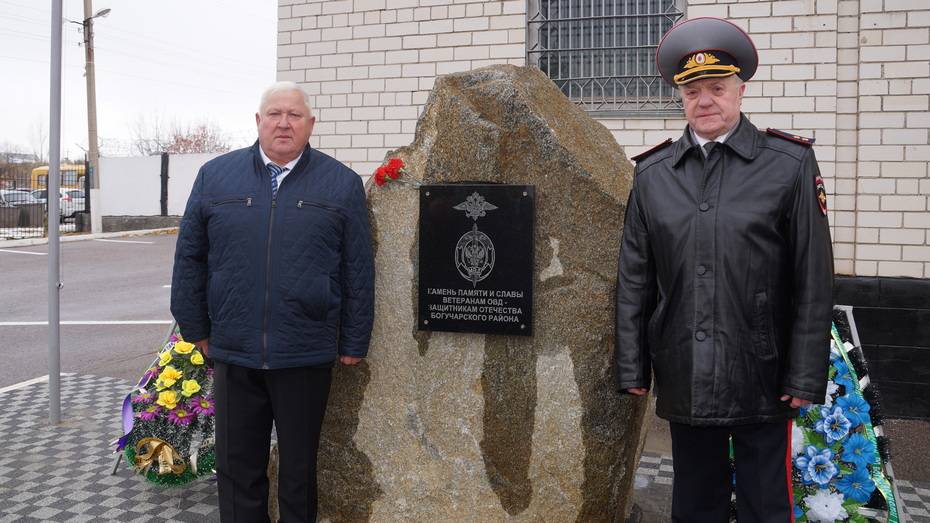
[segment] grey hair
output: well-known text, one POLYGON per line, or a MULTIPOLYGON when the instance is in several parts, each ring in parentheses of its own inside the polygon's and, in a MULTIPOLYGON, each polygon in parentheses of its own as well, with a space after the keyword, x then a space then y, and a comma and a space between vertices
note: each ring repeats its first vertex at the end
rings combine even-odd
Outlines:
POLYGON ((269 97, 280 92, 299 92, 303 98, 304 104, 308 112, 308 116, 313 117, 313 111, 309 95, 300 85, 292 81, 278 81, 267 88, 262 94, 260 99, 259 112, 260 113, 267 103, 269 97))

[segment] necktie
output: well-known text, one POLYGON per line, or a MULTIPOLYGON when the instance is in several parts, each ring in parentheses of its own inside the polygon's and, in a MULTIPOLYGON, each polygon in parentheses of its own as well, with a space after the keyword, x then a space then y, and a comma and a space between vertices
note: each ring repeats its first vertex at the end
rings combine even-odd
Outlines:
POLYGON ((276 196, 276 193, 278 188, 278 184, 277 177, 283 172, 282 168, 273 163, 268 163, 267 168, 271 177, 272 194, 273 200, 276 196))
POLYGON ((705 152, 705 157, 709 157, 712 151, 716 146, 718 142, 712 141, 711 141, 704 144, 703 148, 705 152))

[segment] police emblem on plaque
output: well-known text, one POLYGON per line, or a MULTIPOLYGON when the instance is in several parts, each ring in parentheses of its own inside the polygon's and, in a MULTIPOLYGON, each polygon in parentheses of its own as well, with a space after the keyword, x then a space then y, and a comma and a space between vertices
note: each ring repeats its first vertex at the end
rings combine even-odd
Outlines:
POLYGON ((489 276, 493 270, 496 256, 494 245, 490 237, 477 228, 477 219, 486 216, 487 212, 498 208, 494 205, 489 203, 478 192, 474 192, 463 202, 453 207, 455 210, 464 211, 467 217, 474 221, 472 229, 461 236, 456 245, 454 252, 455 265, 460 275, 475 287, 478 282, 483 280, 489 276))

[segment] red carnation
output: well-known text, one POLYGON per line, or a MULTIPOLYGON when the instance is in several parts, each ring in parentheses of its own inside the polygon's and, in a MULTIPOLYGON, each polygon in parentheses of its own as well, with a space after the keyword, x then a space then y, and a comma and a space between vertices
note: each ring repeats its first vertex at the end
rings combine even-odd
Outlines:
POLYGON ((387 165, 389 169, 395 171, 399 171, 405 166, 404 162, 401 158, 397 157, 393 157, 388 160, 387 165))
POLYGON ((386 180, 385 175, 386 175, 384 166, 379 166, 374 173, 374 177, 376 185, 381 186, 385 184, 386 180))
POLYGON ((378 167, 375 172, 375 183, 380 186, 385 184, 387 181, 397 180, 401 183, 407 183, 399 179, 404 174, 402 170, 405 166, 404 161, 398 157, 392 157, 384 164, 378 167))

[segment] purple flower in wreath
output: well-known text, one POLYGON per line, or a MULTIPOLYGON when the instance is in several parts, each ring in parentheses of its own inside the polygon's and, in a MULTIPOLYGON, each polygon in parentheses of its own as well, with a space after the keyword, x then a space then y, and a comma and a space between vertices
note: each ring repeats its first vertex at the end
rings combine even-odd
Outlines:
POLYGON ((161 370, 157 364, 145 371, 140 381, 140 387, 144 387, 148 385, 151 381, 157 377, 161 371, 161 370))
POLYGON ((153 420, 158 417, 161 413, 162 408, 158 405, 151 405, 140 412, 136 414, 141 420, 145 421, 149 421, 153 420))
POLYGON ((862 396, 855 392, 851 392, 847 388, 847 394, 841 397, 836 399, 836 405, 842 407, 844 415, 851 423, 852 428, 858 427, 861 423, 868 423, 870 420, 870 405, 862 396))
POLYGON ((137 394, 132 396, 132 400, 131 400, 133 404, 146 404, 154 402, 154 396, 152 393, 143 390, 137 394))
POLYGON ((169 412, 168 417, 169 421, 179 426, 187 426, 193 421, 194 417, 193 413, 181 407, 177 407, 169 412))
POLYGON ((189 401, 188 405, 192 411, 200 415, 211 416, 215 414, 215 404, 212 398, 208 397, 195 397, 189 401))
POLYGON ((838 406, 834 406, 832 411, 826 407, 821 407, 820 412, 822 419, 817 420, 814 428, 816 432, 823 434, 828 445, 840 440, 848 434, 852 423, 844 416, 842 407, 838 406))
POLYGON ((843 444, 843 450, 840 458, 845 462, 854 464, 858 469, 862 469, 875 461, 876 455, 876 444, 868 438, 858 433, 854 433, 843 444))
POLYGON ((805 454, 796 458, 795 463, 797 467, 802 473, 802 477, 805 483, 816 483, 822 486, 826 485, 837 473, 837 466, 832 462, 833 452, 829 449, 818 450, 815 446, 812 445, 807 447, 805 454))
POLYGON ((837 489, 847 498, 862 503, 868 502, 875 488, 875 485, 869 474, 868 469, 863 467, 855 470, 854 472, 845 474, 839 477, 835 484, 837 489))

